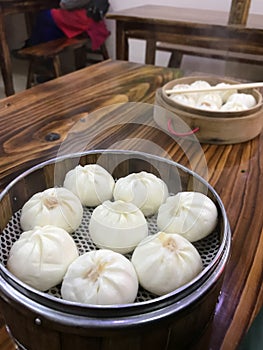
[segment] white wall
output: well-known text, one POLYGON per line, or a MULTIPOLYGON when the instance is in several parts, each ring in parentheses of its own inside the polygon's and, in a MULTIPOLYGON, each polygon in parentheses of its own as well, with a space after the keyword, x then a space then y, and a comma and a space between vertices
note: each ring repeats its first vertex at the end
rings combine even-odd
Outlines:
MULTIPOLYGON (((223 10, 229 8, 231 0, 222 0, 218 1, 216 0, 162 0, 161 2, 157 0, 134 0, 130 1, 116 0, 110 0, 111 5, 112 9, 116 10, 139 6, 146 4, 161 5, 189 8, 195 8, 197 7, 203 9, 218 9, 223 10)), ((256 1, 262 1, 260 0, 253 0, 256 1)))
MULTIPOLYGON (((242 79, 263 80, 263 67, 251 66, 245 64, 233 63, 229 63, 226 65, 222 60, 209 59, 196 57, 184 56, 182 64, 182 69, 187 72, 189 71, 202 72, 215 73, 223 75, 229 75, 236 76, 242 79), (240 72, 243 72, 243 76, 240 76, 240 72)), ((229 11, 231 4, 231 0, 222 0, 218 1, 214 0, 162 0, 161 5, 189 8, 210 9, 229 11)), ((132 7, 139 6, 146 4, 160 5, 160 0, 135 0, 131 1, 115 0, 110 0, 112 12, 132 7)), ((129 60, 135 62, 142 63, 144 62, 145 42, 141 40, 130 40, 131 47, 129 60)), ((115 44, 115 21, 111 20, 107 20, 108 27, 111 32, 111 36, 107 42, 110 57, 115 58, 115 53, 116 49, 115 44)), ((252 0, 251 5, 250 12, 253 13, 263 14, 263 0, 252 0)), ((157 52, 156 61, 156 65, 167 66, 169 58, 169 54, 164 52, 157 52)))

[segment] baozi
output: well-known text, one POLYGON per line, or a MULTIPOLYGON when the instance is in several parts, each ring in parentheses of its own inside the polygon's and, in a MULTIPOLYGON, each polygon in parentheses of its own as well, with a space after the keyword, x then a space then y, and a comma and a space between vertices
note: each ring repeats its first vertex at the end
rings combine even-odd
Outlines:
POLYGON ((62 298, 71 301, 86 304, 98 304, 102 305, 109 304, 124 304, 134 302, 138 291, 138 279, 134 268, 132 264, 127 258, 120 254, 109 250, 102 249, 100 250, 92 251, 85 253, 78 258, 70 265, 66 274, 63 280, 61 290, 62 298))
POLYGON ((185 90, 185 92, 175 94, 171 91, 169 98, 180 104, 187 106, 194 107, 198 109, 206 110, 211 111, 220 111, 224 112, 229 111, 241 111, 246 110, 253 107, 257 104, 255 97, 251 94, 245 93, 241 93, 236 89, 231 87, 231 84, 226 83, 222 82, 215 85, 215 87, 222 88, 223 86, 223 89, 216 90, 212 92, 207 91, 187 92, 187 90, 195 90, 199 89, 201 90, 206 89, 212 86, 206 81, 201 80, 197 80, 190 84, 178 84, 173 86, 172 90, 176 91, 185 90))
POLYGON ((144 171, 137 173, 132 173, 124 177, 118 179, 115 185, 113 195, 115 200, 120 200, 131 203, 135 204, 139 208, 140 208, 144 215, 147 216, 155 214, 158 210, 161 204, 165 201, 168 196, 168 190, 167 186, 163 180, 151 173, 144 171))
POLYGON ((114 179, 108 171, 101 166, 97 164, 89 164, 84 166, 80 165, 77 166, 66 174, 64 182, 64 187, 68 189, 78 196, 83 206, 94 207, 100 204, 106 200, 111 200, 113 195, 113 190, 115 183, 114 179))
POLYGON ((225 104, 222 106, 221 110, 224 111, 240 111, 248 109, 255 106, 256 104, 256 100, 254 96, 250 94, 244 93, 233 93, 227 100, 225 104))
POLYGON ((194 107, 196 103, 195 99, 189 95, 185 94, 175 94, 170 96, 171 99, 180 104, 187 105, 185 106, 190 106, 194 107))
POLYGON ((223 104, 226 103, 226 102, 231 95, 238 92, 237 89, 235 89, 231 88, 231 84, 225 83, 224 82, 216 84, 216 87, 228 87, 231 89, 224 90, 220 90, 219 89, 218 94, 221 96, 223 104))
POLYGON ((50 225, 40 227, 36 227, 32 230, 28 231, 22 233, 19 239, 15 242, 11 248, 9 257, 7 263, 7 269, 23 282, 36 289, 41 291, 45 291, 54 286, 61 283, 69 265, 79 256, 76 245, 72 237, 64 229, 50 225))
POLYGON ((157 225, 159 230, 169 233, 176 233, 183 236, 191 242, 197 241, 205 237, 215 229, 217 222, 217 217, 218 215, 216 206, 212 200, 207 196, 199 192, 185 191, 187 192, 180 192, 173 196, 168 197, 166 202, 159 208, 157 219, 157 225))
POLYGON ((94 209, 90 219, 89 228, 90 237, 99 248, 104 248, 113 250, 120 253, 127 253, 133 250, 140 241, 148 235, 148 227, 146 219, 140 209, 133 204, 119 200, 114 202, 106 201, 94 209))
POLYGON ((211 87, 211 86, 207 81, 201 80, 198 80, 194 81, 194 82, 190 84, 190 88, 193 89, 202 89, 211 87))
POLYGON ((36 226, 52 225, 63 228, 65 230, 70 233, 74 232, 78 228, 81 223, 83 214, 83 208, 79 199, 75 194, 63 187, 53 187, 47 189, 42 192, 39 192, 33 195, 23 206, 21 211, 20 222, 23 231, 27 231, 32 229, 36 226))
POLYGON ((190 242, 180 235, 174 234, 169 234, 162 232, 158 232, 158 233, 148 237, 142 241, 140 243, 133 252, 131 260, 137 273, 140 285, 145 289, 157 295, 163 295, 171 292, 189 282, 199 274, 203 267, 201 257, 195 247, 190 242))
POLYGON ((204 109, 217 110, 219 110, 223 104, 222 99, 220 95, 216 93, 210 93, 206 94, 202 94, 198 99, 197 102, 196 107, 204 109))
POLYGON ((55 187, 53 188, 49 188, 41 192, 35 194, 23 205, 21 212, 20 223, 24 232, 32 229, 37 226, 53 225, 64 229, 70 233, 74 232, 79 226, 81 223, 83 215, 83 207, 78 197, 66 188, 55 187))
POLYGON ((255 97, 251 94, 243 93, 235 93, 230 96, 227 101, 229 103, 237 103, 242 104, 246 106, 246 108, 250 108, 256 105, 256 101, 255 97))
MULTIPOLYGON (((191 95, 192 94, 186 95, 188 94, 171 94, 170 97, 173 100, 178 103, 190 106, 195 106, 196 101, 195 100, 191 95)), ((190 85, 188 84, 178 84, 171 88, 175 91, 186 90, 190 88, 190 85)))
POLYGON ((245 103, 239 102, 229 101, 231 102, 227 102, 221 107, 221 111, 226 111, 224 112, 231 111, 243 111, 249 108, 244 104, 245 103))
MULTIPOLYGON (((210 88, 211 86, 207 81, 201 80, 197 80, 190 84, 190 89, 203 89, 210 88)), ((206 92, 199 92, 199 91, 195 93, 191 93, 191 97, 195 99, 196 102, 203 94, 206 94, 206 92)))

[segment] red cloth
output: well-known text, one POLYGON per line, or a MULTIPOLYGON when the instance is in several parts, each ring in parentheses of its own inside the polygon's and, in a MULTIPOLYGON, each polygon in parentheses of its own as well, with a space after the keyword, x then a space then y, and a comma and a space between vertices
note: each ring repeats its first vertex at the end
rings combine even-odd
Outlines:
POLYGON ((51 14, 56 24, 64 33, 68 38, 72 38, 85 32, 89 35, 92 45, 92 50, 98 50, 105 41, 110 34, 108 30, 104 21, 96 22, 91 18, 87 17, 86 10, 84 9, 79 9, 70 11, 63 9, 51 9, 51 14))

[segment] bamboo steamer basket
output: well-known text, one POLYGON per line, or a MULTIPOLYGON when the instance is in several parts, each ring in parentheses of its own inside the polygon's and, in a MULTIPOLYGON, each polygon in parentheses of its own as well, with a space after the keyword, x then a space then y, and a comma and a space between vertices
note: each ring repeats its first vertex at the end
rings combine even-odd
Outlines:
POLYGON ((172 89, 175 84, 190 84, 198 80, 203 80, 208 82, 212 86, 221 83, 237 84, 239 82, 214 76, 204 76, 194 76, 176 79, 167 83, 161 88, 156 91, 155 104, 163 108, 154 114, 154 120, 159 126, 175 136, 184 137, 194 134, 199 142, 211 144, 232 144, 245 142, 254 138, 260 134, 263 128, 263 120, 262 97, 261 93, 255 89, 250 89, 239 91, 253 95, 256 100, 256 105, 244 111, 219 111, 205 110, 177 103, 168 96, 165 91, 172 89), (187 126, 182 129, 180 123, 176 123, 179 117, 187 126), (171 119, 171 113, 166 113, 165 110, 173 113, 175 117, 171 119))
MULTIPOLYGON (((19 349, 37 350, 71 350, 75 348, 79 350, 121 350, 131 347, 136 350, 143 350, 148 347, 153 350, 173 349, 183 349, 191 346, 202 333, 212 319, 219 296, 230 251, 231 234, 227 217, 222 201, 215 191, 203 178, 179 164, 164 158, 147 154, 142 152, 106 150, 102 151, 96 150, 57 158, 40 164, 23 173, 7 186, 0 196, 1 251, 0 256, 0 305, 8 329, 19 349), (6 263, 11 246, 21 233, 19 222, 20 208, 35 193, 54 186, 62 186, 66 172, 80 164, 98 163, 109 171, 116 179, 134 172, 148 171, 162 178, 167 184, 170 192, 175 193, 181 190, 197 190, 209 196, 218 207, 218 223, 215 231, 206 238, 195 243, 204 263, 204 269, 194 280, 166 295, 157 298, 141 288, 134 303, 122 305, 87 305, 69 302, 60 298, 60 285, 46 292, 40 292, 23 283, 7 270, 6 263)), ((81 237, 82 228, 74 237, 77 246, 84 250, 94 249, 90 241, 81 237)), ((154 222, 149 222, 152 231, 156 230, 154 222)), ((86 212, 84 219, 90 217, 86 212)))

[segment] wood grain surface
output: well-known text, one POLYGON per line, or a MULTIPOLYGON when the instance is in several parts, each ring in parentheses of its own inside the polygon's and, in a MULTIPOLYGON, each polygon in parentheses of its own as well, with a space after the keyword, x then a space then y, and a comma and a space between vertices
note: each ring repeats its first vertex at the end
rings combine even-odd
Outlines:
MULTIPOLYGON (((263 289, 262 285, 263 267, 263 227, 262 208, 263 186, 263 134, 248 142, 232 145, 218 145, 200 144, 191 140, 175 139, 158 129, 151 115, 141 109, 139 113, 133 111, 125 118, 129 102, 153 103, 156 90, 170 80, 175 79, 179 74, 178 70, 120 61, 107 61, 65 76, 7 98, 0 101, 0 138, 1 142, 0 157, 0 171, 1 189, 23 171, 40 162, 54 157, 60 152, 82 148, 85 139, 85 147, 91 149, 115 147, 121 148, 125 145, 131 149, 154 152, 187 166, 207 179, 219 194, 225 206, 232 232, 232 250, 214 320, 194 349, 235 350, 263 304, 263 289), (70 140, 68 136, 69 131, 78 136, 70 140)), ((14 349, 2 322, 3 326, 0 333, 0 350, 9 350, 14 349)))

